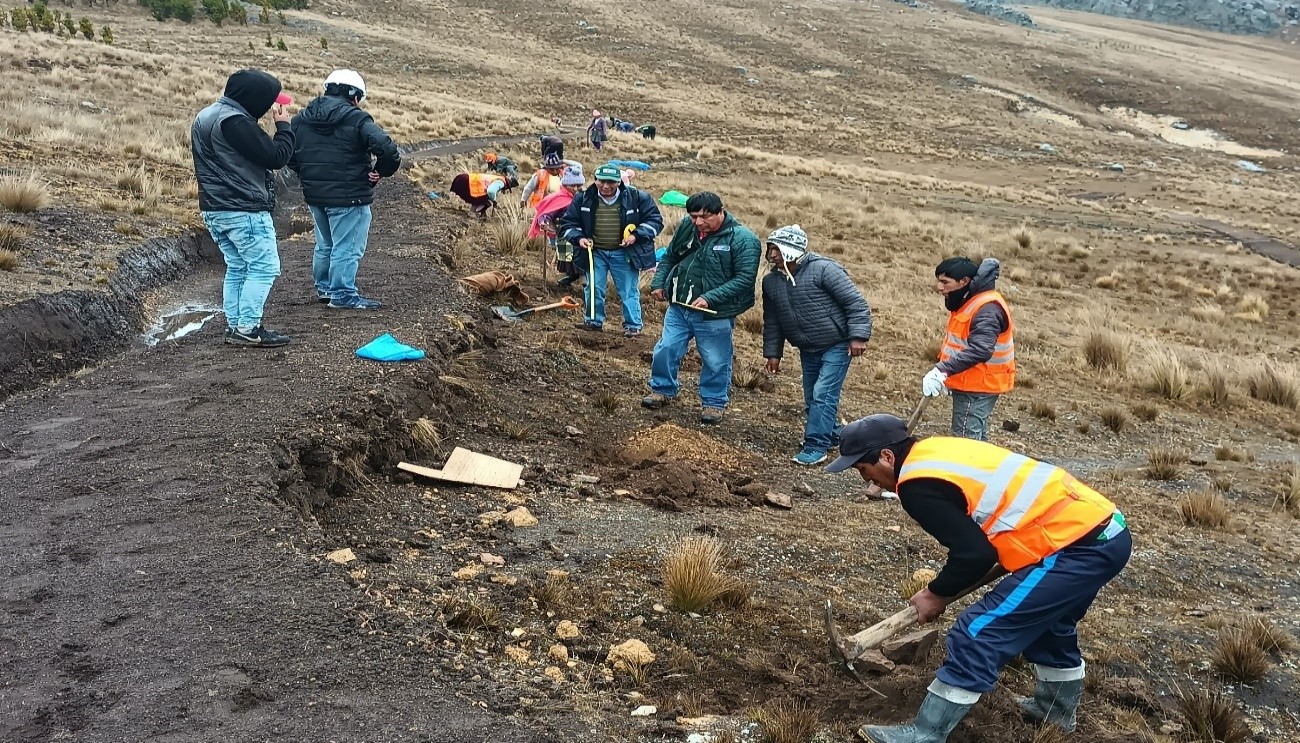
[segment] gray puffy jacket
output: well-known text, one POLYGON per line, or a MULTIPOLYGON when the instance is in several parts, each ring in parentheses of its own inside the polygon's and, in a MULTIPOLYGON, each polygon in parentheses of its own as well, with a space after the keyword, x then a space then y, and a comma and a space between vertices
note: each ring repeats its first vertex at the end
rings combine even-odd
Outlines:
POLYGON ((785 341, 804 351, 817 353, 850 340, 870 340, 872 329, 871 311, 865 298, 852 281, 843 267, 834 261, 814 253, 809 253, 798 263, 793 285, 787 276, 774 268, 764 277, 762 285, 764 320, 764 358, 782 358, 785 341))

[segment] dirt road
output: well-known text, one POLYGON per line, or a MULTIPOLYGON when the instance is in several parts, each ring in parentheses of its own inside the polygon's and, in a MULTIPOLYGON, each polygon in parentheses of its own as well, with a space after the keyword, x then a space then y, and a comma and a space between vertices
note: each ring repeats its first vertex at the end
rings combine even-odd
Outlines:
POLYGON ((377 638, 349 608, 356 600, 339 567, 318 557, 327 548, 295 509, 338 489, 340 443, 369 427, 366 439, 390 447, 367 454, 379 461, 410 444, 394 422, 426 405, 449 350, 465 339, 446 317, 463 310, 463 298, 433 260, 448 234, 405 178, 384 182, 362 278, 391 308, 368 314, 340 313, 315 303, 309 279, 310 241, 299 238, 281 245, 285 271, 271 296, 266 324, 292 334, 295 343, 280 351, 237 350, 220 344, 220 318, 196 335, 151 349, 135 349, 89 373, 9 399, 0 406, 0 549, 11 566, 0 588, 0 741, 160 741, 529 741, 540 739, 487 709, 472 685, 450 689, 418 651, 377 638), (428 361, 396 368, 358 361, 350 352, 385 330, 429 351, 428 361))

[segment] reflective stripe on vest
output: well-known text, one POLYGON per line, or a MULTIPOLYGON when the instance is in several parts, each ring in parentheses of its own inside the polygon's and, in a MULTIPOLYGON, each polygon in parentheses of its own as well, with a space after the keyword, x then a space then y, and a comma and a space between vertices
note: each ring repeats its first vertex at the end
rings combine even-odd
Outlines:
POLYGON ((469 190, 472 197, 477 198, 481 198, 487 195, 489 185, 494 182, 506 180, 502 176, 486 173, 469 173, 469 190))
POLYGON ((988 291, 977 294, 966 302, 958 311, 950 313, 945 336, 939 355, 939 361, 943 362, 969 348, 970 325, 976 313, 987 304, 996 303, 1001 307, 1007 318, 1007 329, 997 337, 992 355, 988 360, 956 374, 950 375, 944 384, 952 391, 992 394, 1002 394, 1013 390, 1016 367, 1014 355, 1014 326, 1008 306, 1001 294, 995 291, 988 291))
POLYGON ((978 524, 998 553, 1000 564, 1012 571, 1036 563, 1076 541, 1115 512, 1114 504, 1060 468, 983 442, 959 438, 937 437, 916 442, 900 469, 899 484, 918 478, 936 478, 956 485, 966 498, 968 515, 978 524))

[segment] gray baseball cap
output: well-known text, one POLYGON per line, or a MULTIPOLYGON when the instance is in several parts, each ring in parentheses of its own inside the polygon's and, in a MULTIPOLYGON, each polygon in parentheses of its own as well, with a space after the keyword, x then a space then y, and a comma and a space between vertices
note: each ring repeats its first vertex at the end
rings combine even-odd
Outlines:
POLYGON ((898 417, 887 414, 874 414, 850 423, 843 428, 840 434, 839 457, 826 467, 826 471, 832 473, 840 472, 853 466, 869 451, 876 450, 904 441, 911 435, 908 431, 906 423, 898 417))

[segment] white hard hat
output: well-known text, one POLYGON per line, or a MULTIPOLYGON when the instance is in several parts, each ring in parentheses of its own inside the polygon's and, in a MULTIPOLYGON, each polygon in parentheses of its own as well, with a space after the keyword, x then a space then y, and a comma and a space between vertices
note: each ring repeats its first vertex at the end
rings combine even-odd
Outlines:
POLYGON ((331 72, 324 82, 324 85, 327 91, 330 85, 335 84, 345 86, 349 86, 357 91, 359 97, 364 98, 366 94, 366 87, 363 78, 357 71, 348 69, 341 69, 331 72))
POLYGON ((778 228, 769 234, 766 243, 777 246, 786 262, 793 263, 801 259, 808 250, 807 237, 806 232, 797 224, 778 228))

